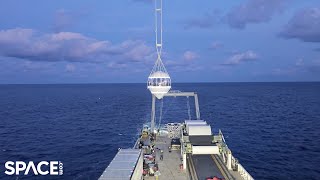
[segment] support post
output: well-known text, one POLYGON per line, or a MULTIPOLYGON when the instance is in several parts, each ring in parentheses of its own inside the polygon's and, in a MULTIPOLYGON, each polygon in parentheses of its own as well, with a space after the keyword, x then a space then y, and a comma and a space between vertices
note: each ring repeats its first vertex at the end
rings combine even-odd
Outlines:
POLYGON ((228 170, 232 170, 232 154, 230 150, 227 150, 227 166, 228 170))
POLYGON ((196 115, 197 120, 200 120, 200 113, 198 100, 198 96, 195 92, 194 97, 195 101, 196 115))
POLYGON ((152 104, 151 119, 151 133, 154 133, 155 119, 155 109, 156 103, 155 105, 156 99, 155 95, 152 95, 152 104))
POLYGON ((183 152, 183 169, 186 170, 187 166, 186 160, 187 162, 186 152, 183 152))

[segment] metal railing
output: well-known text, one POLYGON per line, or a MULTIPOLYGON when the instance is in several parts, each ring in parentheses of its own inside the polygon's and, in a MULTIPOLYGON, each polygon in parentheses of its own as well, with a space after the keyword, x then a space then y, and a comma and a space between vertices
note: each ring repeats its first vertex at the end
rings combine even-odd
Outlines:
POLYGON ((238 171, 243 178, 243 179, 248 180, 255 180, 253 178, 245 169, 240 163, 237 164, 238 168, 237 167, 238 171))
POLYGON ((225 141, 223 134, 221 130, 219 130, 219 135, 221 139, 220 145, 223 162, 227 167, 228 155, 228 150, 230 154, 231 152, 231 166, 233 170, 239 173, 244 180, 254 180, 254 179, 246 170, 238 161, 232 154, 230 149, 228 147, 225 141))

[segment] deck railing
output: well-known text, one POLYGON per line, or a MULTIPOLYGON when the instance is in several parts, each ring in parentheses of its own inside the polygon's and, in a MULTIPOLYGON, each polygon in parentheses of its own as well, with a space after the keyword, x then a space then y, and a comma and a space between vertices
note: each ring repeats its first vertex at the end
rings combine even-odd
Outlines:
POLYGON ((223 135, 221 130, 219 130, 219 135, 221 138, 221 152, 224 163, 227 165, 228 157, 228 153, 231 153, 231 166, 233 170, 239 172, 241 176, 244 180, 254 180, 254 179, 245 169, 232 154, 230 149, 228 147, 226 143, 223 135))
POLYGON ((246 180, 255 180, 253 178, 245 169, 240 163, 237 164, 238 168, 237 167, 238 171, 242 177, 246 180))

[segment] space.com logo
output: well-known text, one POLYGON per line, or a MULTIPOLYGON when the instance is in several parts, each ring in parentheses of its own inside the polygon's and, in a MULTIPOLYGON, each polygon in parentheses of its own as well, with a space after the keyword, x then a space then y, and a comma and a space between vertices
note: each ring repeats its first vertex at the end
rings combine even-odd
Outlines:
POLYGON ((26 163, 22 161, 8 161, 4 164, 6 169, 5 174, 10 175, 27 175, 31 174, 38 175, 63 175, 63 163, 60 161, 42 161, 38 163, 34 163, 33 161, 28 161, 30 162, 26 163))

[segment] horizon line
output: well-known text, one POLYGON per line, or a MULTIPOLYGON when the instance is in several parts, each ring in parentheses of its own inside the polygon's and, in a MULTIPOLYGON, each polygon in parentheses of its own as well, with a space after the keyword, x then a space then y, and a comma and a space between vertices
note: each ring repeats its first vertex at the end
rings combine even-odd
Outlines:
MULTIPOLYGON (((0 85, 81 85, 100 84, 147 84, 144 82, 81 82, 77 83, 69 82, 67 83, 0 83, 0 85)), ((320 83, 320 81, 217 81, 215 82, 176 82, 173 84, 204 84, 223 83, 320 83)))

